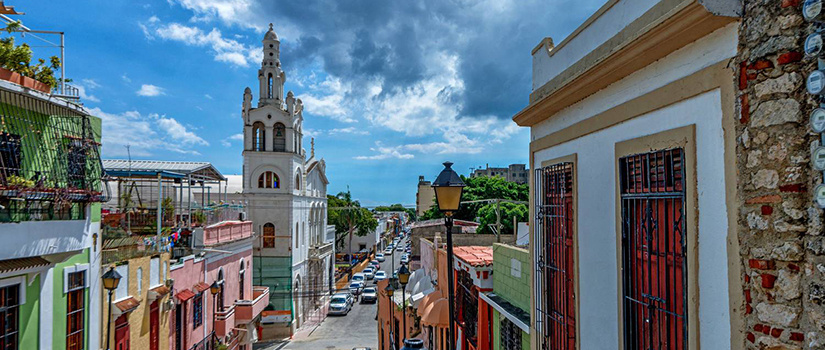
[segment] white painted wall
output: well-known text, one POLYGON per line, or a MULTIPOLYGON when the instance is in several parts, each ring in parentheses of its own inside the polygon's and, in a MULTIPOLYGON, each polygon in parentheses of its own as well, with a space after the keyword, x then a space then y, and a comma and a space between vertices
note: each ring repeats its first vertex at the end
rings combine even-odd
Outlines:
POLYGON ((90 220, 55 220, 51 221, 32 221, 17 223, 0 223, 0 237, 3 237, 3 243, 0 247, 0 260, 55 254, 82 250, 89 246, 83 243, 90 239, 92 229, 90 220))

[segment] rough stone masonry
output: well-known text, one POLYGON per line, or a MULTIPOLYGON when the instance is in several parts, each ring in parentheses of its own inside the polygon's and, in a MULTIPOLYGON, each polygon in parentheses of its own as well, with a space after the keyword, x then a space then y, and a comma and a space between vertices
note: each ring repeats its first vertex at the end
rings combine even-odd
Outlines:
POLYGON ((801 15, 801 0, 745 0, 739 40, 739 52, 736 60, 738 95, 737 112, 737 197, 739 204, 738 234, 743 272, 741 282, 745 303, 744 307, 745 349, 825 349, 825 238, 822 231, 822 210, 817 208, 812 201, 812 189, 822 182, 821 174, 811 168, 810 159, 811 149, 819 144, 819 137, 808 128, 808 115, 819 103, 805 91, 804 79, 816 66, 816 60, 803 57, 803 40, 814 28, 801 15))

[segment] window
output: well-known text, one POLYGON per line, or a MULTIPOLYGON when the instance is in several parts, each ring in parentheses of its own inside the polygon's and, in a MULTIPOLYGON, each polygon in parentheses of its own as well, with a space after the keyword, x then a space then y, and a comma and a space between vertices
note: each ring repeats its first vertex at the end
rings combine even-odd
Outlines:
POLYGON ((300 173, 297 173, 295 177, 295 190, 300 190, 301 188, 301 183, 302 181, 300 173))
POLYGON ((142 290, 142 268, 139 268, 138 267, 136 276, 137 280, 137 293, 140 294, 142 290))
POLYGON ((6 183, 9 176, 15 176, 19 175, 21 164, 21 160, 22 156, 21 151, 21 141, 19 135, 6 133, 2 133, 0 136, 0 176, 3 176, 3 182, 6 183))
POLYGON ((273 77, 272 73, 270 73, 268 74, 267 85, 267 97, 269 98, 273 98, 273 77))
POLYGON ((162 279, 161 283, 166 283, 167 277, 167 275, 168 265, 166 261, 164 261, 162 267, 162 279))
POLYGON ((265 141, 265 125, 261 122, 255 122, 252 127, 252 144, 253 150, 258 151, 265 151, 264 139, 265 141))
POLYGON ((161 284, 160 277, 160 258, 152 258, 150 261, 150 282, 149 284, 150 288, 157 286, 161 284))
POLYGON ((522 349, 522 338, 521 329, 516 326, 515 324, 505 317, 502 317, 500 324, 500 341, 501 349, 522 349))
POLYGON ((20 296, 20 286, 17 284, 0 288, 0 349, 18 349, 19 316, 20 296))
POLYGON ((81 271, 68 274, 67 286, 68 290, 67 297, 67 329, 66 350, 79 350, 84 349, 84 327, 85 299, 86 271, 81 271))
POLYGON ((270 171, 266 171, 259 176, 258 181, 258 188, 275 188, 275 189, 279 188, 279 177, 275 173, 270 171))
POLYGON ((284 124, 277 123, 274 125, 273 142, 273 150, 277 152, 286 152, 286 145, 285 128, 284 124))
POLYGON ((563 162, 536 170, 536 190, 539 195, 536 202, 537 214, 536 226, 539 231, 536 240, 535 261, 540 262, 536 269, 536 306, 537 324, 541 324, 538 339, 541 348, 564 349, 575 349, 576 337, 576 304, 574 285, 574 263, 573 162, 563 162))
POLYGON ((263 248, 275 248, 275 226, 271 223, 266 223, 263 227, 263 248))
POLYGON ((119 300, 125 298, 129 296, 128 286, 129 286, 129 264, 124 264, 115 267, 116 271, 121 275, 121 279, 115 291, 115 297, 114 295, 115 300, 119 300))
POLYGON ((86 189, 86 177, 85 179, 86 168, 87 150, 89 146, 86 142, 79 140, 70 140, 68 147, 67 161, 68 183, 70 187, 81 189, 86 189))
POLYGON ((456 304, 458 309, 457 316, 459 323, 463 323, 462 327, 464 336, 475 347, 477 343, 478 309, 478 303, 476 294, 474 291, 473 279, 467 271, 462 270, 457 272, 456 304))
POLYGON ((199 292, 193 299, 193 327, 196 328, 202 325, 203 321, 203 292, 199 292))
POLYGON ((685 155, 681 148, 622 157, 619 161, 619 176, 621 196, 622 295, 624 344, 624 349, 686 349, 688 329, 687 312, 687 257, 685 222, 685 155))

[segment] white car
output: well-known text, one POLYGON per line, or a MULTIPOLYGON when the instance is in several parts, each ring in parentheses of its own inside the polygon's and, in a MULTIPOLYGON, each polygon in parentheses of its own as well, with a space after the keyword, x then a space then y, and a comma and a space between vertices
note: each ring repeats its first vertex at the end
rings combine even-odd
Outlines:
POLYGON ((387 256, 388 256, 392 255, 394 250, 393 249, 392 247, 387 247, 384 251, 385 258, 387 256))
POLYGON ((348 287, 350 294, 355 295, 359 295, 363 289, 364 285, 364 282, 360 281, 356 282, 351 282, 348 287))
POLYGON ((363 289, 363 292, 361 298, 361 302, 364 303, 375 303, 377 300, 377 291, 375 287, 367 287, 363 289))
POLYGON ((353 282, 361 282, 365 281, 365 277, 363 273, 357 273, 353 275, 350 281, 353 282))
POLYGON ((404 249, 404 247, 400 245, 395 249, 398 251, 403 251, 404 249))
POLYGON ((362 271, 362 272, 366 279, 368 280, 372 280, 374 277, 374 270, 371 268, 367 268, 362 271))
POLYGON ((383 262, 385 261, 385 257, 383 253, 377 253, 375 257, 378 262, 383 262))
POLYGON ((383 280, 387 278, 387 273, 384 271, 377 271, 375 274, 373 282, 376 283, 383 280))
POLYGON ((349 295, 340 293, 332 296, 330 303, 328 314, 331 315, 347 315, 351 309, 353 304, 352 299, 349 295))

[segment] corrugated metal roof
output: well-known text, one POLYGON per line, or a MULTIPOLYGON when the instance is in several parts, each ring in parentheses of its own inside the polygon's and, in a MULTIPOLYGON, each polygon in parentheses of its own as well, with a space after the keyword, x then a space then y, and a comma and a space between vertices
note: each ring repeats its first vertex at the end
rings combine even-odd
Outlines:
POLYGON ((10 272, 19 271, 31 268, 42 267, 50 265, 51 263, 41 257, 26 257, 28 258, 9 259, 0 261, 0 273, 5 273, 10 272))
POLYGON ((184 174, 184 175, 195 174, 205 177, 212 180, 225 180, 225 178, 211 163, 207 162, 166 161, 142 160, 103 159, 103 166, 106 171, 123 171, 146 172, 170 172, 184 174))

